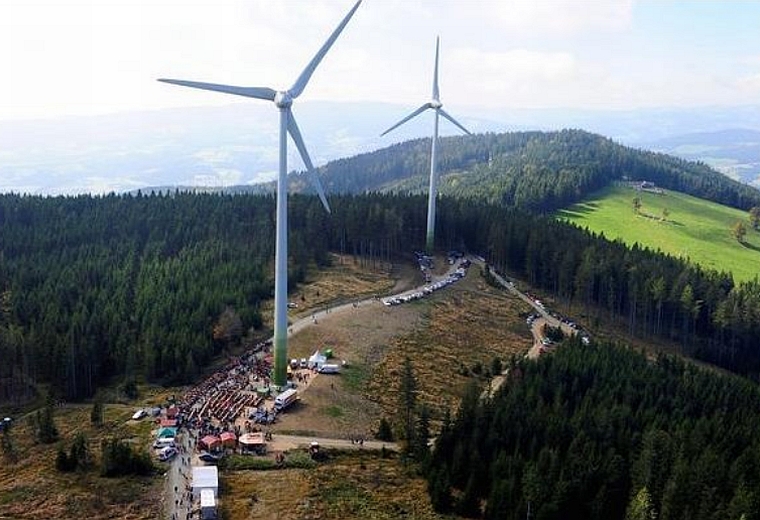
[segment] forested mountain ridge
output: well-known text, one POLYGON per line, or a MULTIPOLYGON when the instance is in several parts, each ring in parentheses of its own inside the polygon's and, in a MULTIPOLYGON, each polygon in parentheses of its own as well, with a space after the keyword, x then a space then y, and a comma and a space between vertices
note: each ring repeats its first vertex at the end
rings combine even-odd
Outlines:
MULTIPOLYGON (((628 148, 602 136, 579 130, 564 130, 555 132, 521 132, 448 137, 441 137, 438 150, 438 170, 441 176, 440 194, 475 199, 484 202, 518 207, 535 212, 550 212, 579 201, 591 193, 615 181, 626 179, 651 181, 661 187, 679 191, 741 209, 746 209, 760 202, 760 191, 734 181, 705 165, 662 154, 628 148)), ((370 192, 420 193, 426 190, 430 156, 430 139, 419 139, 393 145, 380 150, 330 162, 318 169, 327 192, 356 194, 370 192)), ((291 189, 309 191, 311 187, 304 174, 297 174, 290 177, 291 189)))

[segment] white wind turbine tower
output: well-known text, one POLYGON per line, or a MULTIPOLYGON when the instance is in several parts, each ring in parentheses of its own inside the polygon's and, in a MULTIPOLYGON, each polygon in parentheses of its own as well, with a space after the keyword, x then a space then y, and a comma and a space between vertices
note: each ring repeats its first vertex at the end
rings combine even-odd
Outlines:
POLYGON ((385 135, 418 115, 428 109, 432 109, 435 111, 434 122, 434 128, 431 147, 431 160, 429 184, 429 192, 427 222, 426 247, 428 253, 432 253, 434 246, 435 222, 437 187, 438 181, 436 169, 437 165, 436 148, 437 150, 439 114, 447 119, 470 136, 470 132, 450 115, 444 111, 439 97, 438 76, 439 46, 439 39, 437 36, 434 74, 432 96, 432 100, 424 104, 409 115, 382 133, 381 136, 385 135))
POLYGON ((315 188, 326 210, 330 210, 323 188, 316 174, 291 109, 292 102, 303 92, 313 73, 319 64, 360 5, 362 0, 358 0, 299 76, 290 89, 279 91, 266 87, 243 87, 170 79, 159 79, 158 81, 184 86, 271 101, 276 105, 280 112, 279 149, 279 173, 277 181, 276 210, 275 279, 274 344, 274 384, 281 387, 286 384, 287 358, 287 264, 288 260, 287 229, 287 133, 292 138, 310 175, 315 188))

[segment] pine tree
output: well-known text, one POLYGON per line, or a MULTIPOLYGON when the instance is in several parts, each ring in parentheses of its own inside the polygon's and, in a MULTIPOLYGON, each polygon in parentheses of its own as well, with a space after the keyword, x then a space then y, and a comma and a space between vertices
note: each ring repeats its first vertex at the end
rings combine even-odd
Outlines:
POLYGON ((435 470, 428 478, 428 491, 433 508, 440 513, 448 513, 451 509, 453 501, 450 488, 450 480, 448 474, 447 467, 443 467, 439 470, 435 470))
POLYGON ((36 435, 38 441, 44 444, 49 444, 58 440, 59 434, 54 420, 53 411, 53 405, 51 399, 47 399, 46 405, 36 413, 35 417, 36 435))
POLYGON ((380 421, 377 432, 376 437, 379 440, 389 442, 394 442, 393 434, 391 426, 388 420, 384 416, 380 421))
POLYGON ((70 450, 69 462, 74 469, 79 470, 86 470, 91 464, 91 457, 86 437, 82 432, 78 432, 75 437, 70 450))
POLYGON ((90 416, 91 424, 95 426, 102 426, 104 422, 104 405, 100 399, 96 399, 93 403, 90 416))
POLYGON ((423 404, 419 408, 415 438, 415 446, 414 453, 415 459, 422 465, 423 473, 430 458, 429 440, 430 436, 430 410, 428 406, 423 404))
POLYGON ((652 505, 649 493, 646 487, 642 487, 631 500, 626 511, 625 520, 656 520, 656 514, 652 505))
POLYGON ((411 359, 407 357, 404 362, 400 389, 401 409, 404 419, 404 431, 407 452, 411 452, 414 448, 414 440, 415 428, 414 419, 417 401, 417 383, 411 359))
POLYGON ((57 452, 55 465, 57 470, 61 472, 68 472, 72 470, 68 455, 62 444, 58 448, 57 452))
POLYGON ((3 430, 2 438, 1 436, 0 440, 0 444, 2 451, 4 459, 9 463, 16 463, 18 456, 13 440, 10 426, 6 426, 3 430))

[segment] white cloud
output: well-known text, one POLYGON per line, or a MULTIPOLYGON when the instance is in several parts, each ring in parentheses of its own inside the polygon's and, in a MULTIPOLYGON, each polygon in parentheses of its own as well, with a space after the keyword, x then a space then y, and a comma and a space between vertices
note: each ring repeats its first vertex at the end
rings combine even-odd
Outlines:
MULTIPOLYGON (((157 77, 175 77, 202 81, 287 88, 353 4, 351 0, 93 0, 0 0, 0 66, 5 80, 0 84, 0 119, 105 113, 178 106, 229 104, 239 98, 157 83, 157 77)), ((416 104, 429 97, 435 35, 442 36, 441 79, 443 100, 454 105, 485 99, 500 91, 502 103, 543 106, 581 102, 583 106, 601 106, 604 99, 623 101, 630 94, 649 105, 663 104, 675 98, 643 83, 652 79, 642 62, 637 63, 637 37, 649 29, 668 30, 655 24, 658 3, 625 0, 365 0, 313 78, 300 101, 331 99, 416 104), (602 91, 604 86, 615 87, 617 91, 602 91), (619 63, 630 64, 621 73, 619 63)), ((663 49, 651 58, 667 60, 673 76, 696 59, 697 51, 663 49)), ((730 91, 712 89, 697 95, 711 103, 727 102, 735 98, 730 91)), ((712 70, 721 68, 700 54, 699 65, 712 70)), ((745 65, 756 71, 760 55, 748 56, 745 65)), ((701 83, 684 85, 689 99, 701 83)), ((753 83, 750 77, 737 89, 746 93, 753 83)), ((675 84, 664 77, 660 84, 675 84)), ((757 48, 750 40, 744 48, 757 48)))
POLYGON ((454 99, 465 99, 469 105, 503 106, 551 106, 565 104, 579 92, 578 83, 586 83, 581 76, 582 64, 569 52, 543 52, 524 49, 517 49, 504 52, 483 52, 474 48, 454 49, 447 65, 447 76, 456 76, 466 70, 466 76, 458 77, 459 81, 442 80, 443 98, 445 104, 451 95, 454 99))
POLYGON ((548 80, 552 81, 569 79, 575 75, 578 67, 577 61, 569 52, 541 52, 522 49, 517 49, 504 52, 484 52, 474 48, 455 49, 451 57, 451 68, 462 70, 468 70, 468 74, 476 83, 478 77, 497 77, 501 79, 514 78, 509 81, 517 81, 548 80))
POLYGON ((737 80, 736 84, 739 89, 743 91, 747 91, 757 93, 755 94, 760 94, 760 72, 753 74, 742 77, 737 80))
POLYGON ((485 18, 495 20, 506 29, 523 33, 573 34, 590 30, 605 30, 616 31, 629 27, 632 20, 633 0, 497 0, 484 3, 486 13, 492 15, 485 18))

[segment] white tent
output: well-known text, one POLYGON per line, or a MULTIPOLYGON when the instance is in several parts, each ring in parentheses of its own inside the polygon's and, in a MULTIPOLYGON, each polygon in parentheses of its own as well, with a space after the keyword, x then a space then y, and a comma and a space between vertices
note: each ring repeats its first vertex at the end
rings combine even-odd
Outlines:
POLYGON ((209 489, 213 491, 214 498, 218 496, 218 470, 216 466, 192 466, 192 490, 193 496, 196 500, 200 495, 202 489, 209 489))
POLYGON ((308 363, 308 368, 312 369, 314 368, 318 369, 322 367, 327 361, 326 356, 320 353, 319 350, 316 350, 313 355, 309 358, 308 363))

